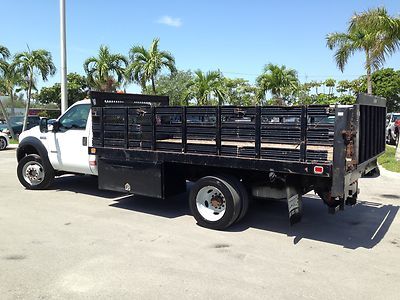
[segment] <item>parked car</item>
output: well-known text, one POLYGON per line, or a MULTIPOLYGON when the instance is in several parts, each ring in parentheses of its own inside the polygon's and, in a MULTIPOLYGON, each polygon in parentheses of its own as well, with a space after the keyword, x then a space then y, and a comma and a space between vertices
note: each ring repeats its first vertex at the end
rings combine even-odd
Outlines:
MULTIPOLYGON (((18 135, 22 132, 24 117, 22 116, 14 116, 9 118, 10 123, 13 130, 16 135, 18 135)), ((30 129, 38 125, 40 121, 40 117, 38 116, 28 116, 27 127, 27 129, 30 129)), ((10 134, 9 128, 8 128, 7 124, 0 124, 0 132, 3 132, 7 134, 10 134)))
POLYGON ((395 124, 397 120, 400 120, 400 113, 388 113, 386 119, 386 142, 389 144, 394 145, 396 141, 396 126, 395 124))
POLYGON ((395 126, 395 136, 396 146, 398 146, 400 138, 400 119, 398 119, 397 121, 396 119, 395 126))
POLYGON ((9 138, 7 134, 0 132, 0 151, 6 149, 9 144, 10 144, 9 138))

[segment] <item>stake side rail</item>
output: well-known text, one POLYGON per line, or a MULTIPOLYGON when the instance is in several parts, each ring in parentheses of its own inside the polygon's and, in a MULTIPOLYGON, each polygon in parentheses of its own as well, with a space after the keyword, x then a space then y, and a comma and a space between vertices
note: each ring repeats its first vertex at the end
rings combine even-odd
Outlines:
POLYGON ((198 107, 144 106, 140 105, 126 107, 114 106, 110 107, 92 106, 94 136, 92 146, 99 147, 160 151, 235 157, 324 164, 331 162, 333 158, 333 144, 334 124, 331 118, 334 114, 333 106, 273 107, 207 106, 198 107))

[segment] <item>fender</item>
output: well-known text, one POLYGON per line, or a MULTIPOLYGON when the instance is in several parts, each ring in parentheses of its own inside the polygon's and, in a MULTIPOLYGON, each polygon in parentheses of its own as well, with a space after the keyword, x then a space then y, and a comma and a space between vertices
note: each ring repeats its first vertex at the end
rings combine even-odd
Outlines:
POLYGON ((35 137, 29 136, 28 136, 21 141, 17 149, 16 153, 18 162, 25 156, 28 154, 38 154, 41 158, 43 163, 51 167, 53 167, 52 166, 49 160, 47 151, 45 147, 39 139, 35 137))

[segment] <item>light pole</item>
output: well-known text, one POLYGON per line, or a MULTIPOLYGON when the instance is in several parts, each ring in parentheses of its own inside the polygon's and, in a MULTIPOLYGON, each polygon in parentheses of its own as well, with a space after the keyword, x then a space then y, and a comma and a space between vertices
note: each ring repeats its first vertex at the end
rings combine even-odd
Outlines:
POLYGON ((67 89, 67 69, 66 46, 66 31, 65 8, 65 0, 60 0, 60 37, 61 59, 61 113, 65 112, 68 106, 67 89))

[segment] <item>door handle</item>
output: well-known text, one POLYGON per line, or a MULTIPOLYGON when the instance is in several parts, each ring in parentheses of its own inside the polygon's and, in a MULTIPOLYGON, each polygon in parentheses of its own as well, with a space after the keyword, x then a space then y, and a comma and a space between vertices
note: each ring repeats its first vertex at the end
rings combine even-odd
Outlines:
POLYGON ((87 141, 87 137, 83 137, 82 140, 82 144, 83 146, 87 146, 88 145, 87 141))

